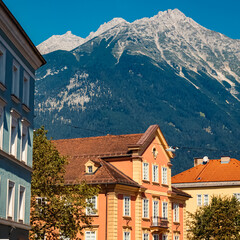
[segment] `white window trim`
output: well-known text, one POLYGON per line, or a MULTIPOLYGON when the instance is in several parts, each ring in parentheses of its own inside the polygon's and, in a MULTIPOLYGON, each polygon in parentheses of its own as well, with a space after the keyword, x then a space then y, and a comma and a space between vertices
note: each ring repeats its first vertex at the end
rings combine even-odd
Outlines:
POLYGON ((3 139, 4 123, 5 107, 6 104, 2 104, 2 101, 0 101, 0 149, 3 149, 3 140, 5 139, 3 139))
POLYGON ((23 104, 24 104, 28 107, 29 107, 30 91, 30 76, 24 69, 23 80, 23 93, 22 100, 23 104))
POLYGON ((143 239, 144 240, 149 240, 149 233, 143 233, 143 239), (145 236, 144 235, 147 235, 147 239, 145 239, 145 236))
POLYGON ((152 176, 152 181, 156 183, 159 183, 159 166, 155 164, 153 164, 152 167, 152 174, 153 178, 152 176), (154 167, 155 167, 157 168, 156 173, 156 177, 154 174, 154 167))
POLYGON ((12 181, 8 179, 7 184, 7 202, 6 207, 7 205, 6 212, 6 216, 7 220, 9 218, 11 218, 11 220, 14 220, 14 216, 15 204, 15 182, 12 181), (12 207, 11 212, 12 210, 12 217, 9 213, 9 202, 10 204, 9 197, 9 189, 11 183, 13 186, 11 201, 12 207))
POLYGON ((18 132, 19 122, 18 120, 20 116, 15 110, 11 110, 10 119, 10 129, 9 146, 9 153, 15 157, 16 158, 17 158, 18 148, 18 132), (15 141, 14 152, 12 152, 12 133, 13 119, 16 120, 16 127, 15 125, 16 131, 16 137, 15 141))
POLYGON ((165 234, 162 235, 162 240, 167 240, 168 238, 169 237, 165 234))
POLYGON ((86 215, 92 216, 97 215, 98 203, 97 205, 98 199, 98 197, 96 196, 94 196, 90 199, 85 200, 88 202, 91 201, 92 204, 92 199, 95 198, 95 208, 93 205, 93 208, 87 207, 86 210, 86 215), (96 213, 93 212, 94 210, 95 212, 96 213))
POLYGON ((4 86, 5 85, 5 81, 6 69, 6 50, 4 46, 0 43, 0 52, 2 53, 0 57, 1 57, 0 61, 0 65, 2 62, 2 70, 0 67, 0 84, 1 82, 4 86))
POLYGON ((162 167, 162 184, 167 185, 168 183, 168 174, 167 167, 162 167))
POLYGON ((208 194, 204 194, 204 204, 205 206, 209 205, 209 195, 208 194))
POLYGON ((14 58, 12 66, 12 94, 16 96, 18 98, 19 98, 19 94, 20 80, 20 65, 14 58), (16 76, 15 76, 14 72, 16 72, 16 76), (15 70, 16 67, 16 71, 15 70))
POLYGON ((26 188, 23 186, 19 185, 18 196, 18 221, 22 221, 24 224, 25 220, 25 200, 26 188), (20 206, 20 200, 21 194, 19 193, 23 192, 23 199, 22 206, 20 206), (22 210, 22 215, 21 213, 22 210), (21 191, 22 190, 24 191, 21 191), (20 209, 21 208, 23 209, 20 209))
POLYGON ((124 196, 123 199, 123 216, 131 216, 131 197, 129 196, 124 196), (127 215, 126 211, 127 213, 127 209, 125 208, 126 206, 126 199, 129 199, 129 210, 128 208, 129 214, 127 215))
POLYGON ((143 200, 143 215, 142 217, 145 218, 149 218, 149 199, 145 198, 143 200), (147 203, 147 210, 146 213, 147 211, 147 216, 144 215, 145 211, 145 208, 144 208, 146 205, 144 204, 145 200, 147 203))
POLYGON ((236 198, 239 202, 240 200, 240 193, 233 193, 233 194, 236 198))
POLYGON ((131 240, 131 232, 129 231, 124 231, 123 234, 123 239, 126 240, 131 240), (129 234, 128 238, 126 238, 125 233, 129 233, 129 234))
POLYGON ((28 160, 28 156, 29 140, 28 142, 29 136, 29 127, 30 125, 28 121, 24 119, 22 119, 21 122, 22 122, 21 131, 21 144, 20 148, 21 150, 20 155, 21 161, 22 161, 27 164, 28 160), (23 148, 24 140, 26 141, 25 144, 25 151, 23 148), (25 140, 23 136, 23 134, 25 136, 25 140), (25 134, 24 132, 25 129, 25 134))
POLYGON ((202 206, 202 194, 197 194, 197 206, 202 206), (200 201, 199 202, 199 200, 200 200, 200 201))
POLYGON ((163 201, 162 204, 162 217, 166 219, 168 219, 168 202, 163 201), (164 206, 166 203, 166 208, 165 211, 167 212, 164 212, 164 206), (166 217, 163 216, 166 215, 166 217))
POLYGON ((173 221, 175 222, 179 222, 179 203, 173 203, 173 221))
POLYGON ((95 238, 93 239, 96 240, 97 238, 97 236, 96 231, 92 230, 94 231, 85 231, 85 240, 89 240, 87 238, 87 233, 90 233, 90 238, 91 236, 90 240, 94 240, 92 239, 93 236, 95 238), (94 235, 92 236, 92 233, 94 233, 94 235))
POLYGON ((153 234, 153 240, 159 240, 159 234, 153 234), (155 237, 156 237, 156 238, 155 239, 155 237))
POLYGON ((149 181, 149 163, 147 162, 143 162, 143 166, 142 164, 143 168, 143 180, 148 181, 149 181), (145 176, 145 169, 146 167, 146 172, 147 176, 145 176))

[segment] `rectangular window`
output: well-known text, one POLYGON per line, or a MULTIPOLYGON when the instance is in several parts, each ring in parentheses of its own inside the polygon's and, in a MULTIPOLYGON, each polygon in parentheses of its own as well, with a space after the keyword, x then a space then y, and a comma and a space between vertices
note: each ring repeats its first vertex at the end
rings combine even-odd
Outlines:
POLYGON ((92 206, 87 207, 86 210, 86 214, 89 215, 96 215, 97 211, 97 196, 93 196, 92 198, 87 199, 87 202, 92 206))
POLYGON ((143 240, 149 240, 149 234, 148 233, 144 233, 143 236, 143 240))
POLYGON ((149 200, 147 199, 143 199, 143 218, 148 218, 149 216, 149 200))
POLYGON ((11 181, 8 181, 8 190, 7 205, 7 217, 11 219, 15 218, 14 217, 14 207, 15 191, 15 183, 11 181))
POLYGON ((153 180, 151 181, 155 182, 159 182, 158 171, 158 166, 157 165, 153 165, 153 180))
POLYGON ((159 240, 159 235, 155 234, 153 234, 153 240, 159 240))
POLYGON ((204 196, 204 203, 205 207, 207 205, 209 205, 209 196, 210 195, 206 194, 204 196))
POLYGON ((167 184, 165 185, 169 184, 167 182, 167 168, 166 167, 162 167, 162 184, 167 184))
POLYGON ((153 200, 153 226, 157 226, 158 224, 159 210, 159 201, 157 200, 153 200))
POLYGON ((16 96, 18 99, 19 97, 19 89, 20 73, 20 66, 14 59, 13 63, 12 74, 12 94, 16 96))
POLYGON ((143 164, 143 180, 149 180, 149 164, 145 162, 143 164))
POLYGON ((27 106, 29 107, 29 100, 30 84, 30 76, 25 72, 24 71, 23 84, 23 103, 27 106))
POLYGON ((17 157, 17 144, 18 128, 18 119, 12 115, 11 116, 11 130, 10 147, 10 154, 16 157, 17 157))
POLYGON ((238 199, 236 200, 240 201, 240 193, 235 193, 233 195, 238 199))
POLYGON ((93 171, 93 170, 92 166, 88 166, 88 173, 92 173, 93 171))
POLYGON ((0 149, 2 149, 3 145, 3 136, 4 122, 4 107, 0 105, 0 149))
POLYGON ((5 84, 5 80, 6 64, 6 50, 0 43, 0 83, 5 84))
POLYGON ((27 159, 28 145, 28 126, 26 126, 23 122, 22 127, 22 144, 21 159, 23 162, 27 163, 27 159))
POLYGON ((96 240, 96 232, 94 231, 86 231, 85 234, 85 240, 96 240))
POLYGON ((167 240, 167 235, 162 235, 162 240, 167 240))
POLYGON ((173 221, 175 222, 179 222, 179 204, 177 203, 173 203, 173 221))
POLYGON ((130 197, 126 196, 125 195, 123 200, 125 201, 123 201, 124 207, 124 214, 123 212, 124 216, 130 216, 130 197))
POLYGON ((175 234, 174 239, 175 240, 179 240, 179 236, 176 236, 175 234))
POLYGON ((24 222, 25 208, 25 188, 22 186, 20 186, 19 193, 19 207, 18 211, 19 221, 23 223, 24 222))
POLYGON ((165 220, 166 219, 168 218, 168 203, 166 202, 162 202, 162 216, 165 220))
POLYGON ((124 240, 130 240, 130 232, 124 232, 124 240))
POLYGON ((197 196, 197 204, 198 206, 202 206, 202 196, 203 195, 199 194, 197 196))

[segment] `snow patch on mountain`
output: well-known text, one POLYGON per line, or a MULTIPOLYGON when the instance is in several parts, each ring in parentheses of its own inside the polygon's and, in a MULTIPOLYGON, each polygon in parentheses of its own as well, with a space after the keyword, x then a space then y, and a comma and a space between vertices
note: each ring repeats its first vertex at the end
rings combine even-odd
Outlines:
POLYGON ((59 72, 64 72, 62 71, 69 69, 67 68, 69 67, 65 66, 59 70, 52 69, 48 69, 46 70, 46 74, 43 76, 39 78, 34 79, 37 80, 41 80, 47 77, 47 76, 51 76, 59 74, 59 72))
POLYGON ((54 51, 59 50, 64 50, 69 51, 77 47, 86 41, 85 40, 85 39, 75 35, 70 32, 72 31, 69 31, 62 35, 54 35, 37 46, 37 47, 41 54, 47 54, 54 51))

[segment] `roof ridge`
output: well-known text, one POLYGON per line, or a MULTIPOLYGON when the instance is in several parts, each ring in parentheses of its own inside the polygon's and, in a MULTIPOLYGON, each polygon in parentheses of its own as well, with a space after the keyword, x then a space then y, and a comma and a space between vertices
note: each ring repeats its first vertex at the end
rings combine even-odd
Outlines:
POLYGON ((100 158, 100 163, 105 163, 103 164, 105 169, 108 173, 111 178, 116 182, 117 180, 111 173, 109 170, 106 166, 107 165, 106 162, 101 159, 100 158))

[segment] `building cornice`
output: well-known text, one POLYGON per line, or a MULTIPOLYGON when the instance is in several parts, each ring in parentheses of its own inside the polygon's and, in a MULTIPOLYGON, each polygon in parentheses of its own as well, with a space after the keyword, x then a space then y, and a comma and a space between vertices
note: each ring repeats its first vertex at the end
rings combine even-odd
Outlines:
POLYGON ((31 226, 29 225, 20 223, 13 221, 1 218, 0 219, 0 224, 6 225, 9 226, 20 229, 29 230, 31 229, 31 226))
POLYGON ((24 163, 24 162, 17 159, 12 155, 10 155, 4 151, 0 149, 0 155, 1 155, 14 163, 22 167, 31 172, 33 172, 33 169, 29 166, 24 163))
POLYGON ((46 63, 45 59, 44 59, 30 39, 26 33, 16 19, 11 13, 6 6, 1 0, 0 2, 0 26, 6 35, 12 42, 17 48, 20 52, 27 60, 32 66, 36 71, 39 67, 40 67, 46 63))
POLYGON ((172 183, 172 186, 179 188, 189 188, 206 187, 223 187, 236 186, 240 186, 240 181, 223 181, 225 182, 221 181, 223 182, 202 182, 186 183, 172 183))

